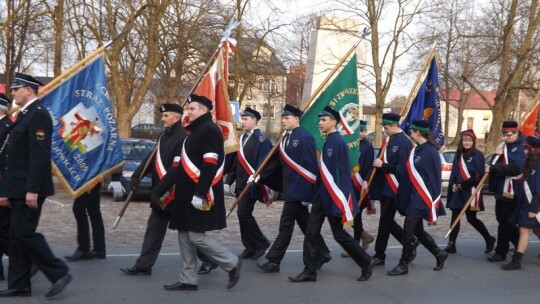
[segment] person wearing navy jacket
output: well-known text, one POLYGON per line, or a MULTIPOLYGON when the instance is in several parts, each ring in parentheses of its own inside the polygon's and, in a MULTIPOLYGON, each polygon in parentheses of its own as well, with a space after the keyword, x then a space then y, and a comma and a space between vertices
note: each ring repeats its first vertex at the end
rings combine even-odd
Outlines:
MULTIPOLYGON (((4 281, 5 279, 3 267, 2 262, 2 254, 9 255, 9 221, 10 213, 8 207, 0 207, 0 281, 4 281)), ((0 92, 0 148, 4 143, 7 135, 12 125, 12 121, 8 115, 8 107, 11 102, 7 96, 0 92)))
MULTIPOLYGON (((472 128, 461 132, 457 150, 453 162, 451 174, 449 180, 447 199, 447 208, 452 209, 452 216, 451 223, 454 222, 469 199, 480 181, 484 175, 485 171, 484 154, 476 148, 476 136, 472 128)), ((484 211, 484 204, 481 189, 472 201, 469 208, 465 213, 467 221, 483 236, 486 243, 485 253, 491 252, 494 248, 496 238, 490 235, 486 227, 482 221, 477 218, 477 211, 484 211)), ((449 253, 456 253, 456 241, 460 228, 459 221, 450 234, 448 245, 444 250, 449 253)))
POLYGON ((504 146, 497 149, 496 153, 500 156, 497 162, 489 167, 489 190, 495 193, 495 214, 498 222, 497 241, 494 255, 486 259, 491 262, 497 262, 506 260, 506 256, 509 250, 509 243, 512 242, 517 248, 519 239, 519 229, 513 224, 508 221, 517 207, 517 200, 514 189, 520 186, 522 182, 520 176, 523 172, 525 162, 524 147, 525 138, 518 128, 518 122, 511 120, 502 122, 502 139, 504 142, 504 146))
MULTIPOLYGON (((224 186, 225 192, 229 192, 231 184, 236 181, 235 195, 239 195, 243 191, 246 186, 249 176, 253 174, 264 160, 272 148, 272 144, 269 138, 263 134, 257 127, 257 123, 261 118, 260 112, 248 107, 241 113, 242 125, 244 132, 240 138, 240 149, 236 154, 231 172, 227 176, 224 186)), ((255 260, 262 256, 270 245, 269 241, 263 234, 252 213, 257 200, 267 203, 272 199, 271 189, 261 184, 256 184, 249 189, 249 193, 242 198, 238 205, 237 213, 240 229, 241 240, 245 248, 239 257, 244 259, 251 258, 255 260)))
MULTIPOLYGON (((318 170, 316 146, 313 136, 300 126, 300 119, 304 112, 296 107, 287 104, 284 108, 282 114, 282 123, 285 133, 280 143, 279 151, 274 156, 268 164, 262 171, 260 177, 260 182, 271 187, 275 182, 277 173, 281 172, 280 185, 274 185, 275 190, 279 190, 278 186, 282 186, 281 190, 284 198, 284 203, 279 225, 279 233, 265 257, 267 261, 257 266, 264 272, 279 272, 281 262, 291 241, 295 220, 304 235, 309 217, 308 205, 315 199, 315 189, 316 175, 318 170)), ((331 259, 329 250, 322 237, 318 236, 317 245, 321 254, 319 265, 321 265, 331 259)))
POLYGON ((374 263, 371 258, 351 235, 344 230, 343 224, 351 224, 358 211, 357 201, 353 201, 352 184, 350 176, 351 171, 349 157, 349 152, 347 144, 336 128, 340 120, 339 112, 327 106, 319 115, 319 128, 326 138, 321 152, 320 169, 317 178, 317 197, 313 202, 306 233, 304 240, 303 252, 304 270, 295 277, 288 277, 291 282, 301 282, 316 281, 318 265, 317 238, 320 234, 321 228, 325 218, 328 219, 334 238, 362 270, 361 276, 356 280, 361 281, 368 280, 372 274, 374 263))
POLYGON ((411 126, 411 137, 418 145, 410 151, 406 164, 406 171, 400 180, 401 184, 396 202, 396 208, 405 218, 403 227, 405 234, 401 258, 398 265, 387 273, 391 276, 408 274, 408 265, 411 260, 415 246, 415 235, 418 240, 436 259, 436 265, 432 270, 437 271, 442 269, 448 254, 439 248, 432 237, 424 230, 423 220, 433 223, 437 221, 438 216, 445 215, 444 208, 441 201, 441 161, 437 146, 431 141, 430 120, 414 120, 411 126))
POLYGON ((54 194, 54 189, 51 166, 52 120, 47 110, 41 106, 37 96, 39 88, 42 84, 32 76, 20 73, 16 74, 10 90, 16 104, 21 107, 10 131, 2 152, 2 181, 0 185, 0 206, 10 206, 10 260, 8 272, 8 289, 0 291, 0 297, 31 296, 31 268, 34 264, 52 282, 52 286, 45 296, 51 297, 63 291, 72 279, 67 265, 54 255, 43 235, 36 231, 46 197, 54 194))
POLYGON ((404 234, 403 229, 394 219, 396 212, 394 207, 394 203, 400 184, 399 176, 400 172, 404 171, 407 158, 412 147, 409 137, 401 130, 399 123, 401 116, 393 113, 384 113, 382 117, 382 125, 388 137, 382 152, 382 159, 375 159, 373 165, 377 170, 375 177, 369 191, 370 198, 376 200, 380 200, 380 218, 378 228, 378 232, 375 243, 375 253, 374 257, 376 265, 384 265, 386 256, 385 253, 390 235, 391 233, 396 239, 396 240, 403 244, 404 234))
POLYGON ((502 270, 517 270, 521 269, 521 260, 528 246, 531 231, 540 239, 540 171, 540 138, 529 135, 526 139, 524 152, 526 156, 524 172, 522 177, 524 181, 516 191, 518 199, 518 208, 511 218, 511 222, 519 225, 519 242, 510 262, 501 266, 502 270))

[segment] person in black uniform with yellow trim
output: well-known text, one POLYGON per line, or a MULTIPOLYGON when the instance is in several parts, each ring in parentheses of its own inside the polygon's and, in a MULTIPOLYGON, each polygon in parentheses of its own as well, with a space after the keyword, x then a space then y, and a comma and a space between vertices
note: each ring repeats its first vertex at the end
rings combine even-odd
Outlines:
MULTIPOLYGON (((2 263, 2 255, 8 255, 9 243, 9 221, 10 213, 8 207, 0 207, 0 281, 5 281, 4 271, 2 263)), ((8 107, 11 102, 8 97, 4 94, 0 92, 0 147, 3 146, 7 135, 12 125, 12 122, 9 116, 7 115, 8 111, 8 107)))
POLYGON ((46 297, 51 297, 61 292, 72 279, 67 265, 59 259, 55 257, 43 235, 36 232, 43 204, 47 196, 54 195, 51 166, 51 148, 52 120, 47 110, 39 105, 37 94, 41 83, 31 76, 17 72, 10 90, 15 101, 20 108, 3 150, 2 181, 0 185, 0 206, 11 206, 10 227, 10 258, 7 290, 0 291, 0 297, 31 296, 31 284, 30 280, 32 263, 38 267, 53 284, 46 297))

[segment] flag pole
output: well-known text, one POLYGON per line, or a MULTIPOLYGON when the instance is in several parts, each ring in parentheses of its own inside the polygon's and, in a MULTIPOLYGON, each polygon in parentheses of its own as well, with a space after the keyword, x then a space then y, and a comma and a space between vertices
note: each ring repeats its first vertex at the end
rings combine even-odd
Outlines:
MULTIPOLYGON (((348 58, 355 50, 363 39, 364 39, 370 34, 370 30, 366 27, 363 31, 362 36, 359 41, 354 44, 342 58, 339 62, 327 76, 311 96, 304 106, 302 111, 306 111, 312 104, 315 100, 318 95, 334 75, 341 67, 348 58)), ((260 175, 261 171, 267 164, 270 160, 273 155, 277 150, 284 134, 282 133, 271 150, 258 168, 253 175, 254 178, 260 175)), ((254 183, 252 182, 246 184, 245 188, 243 190, 238 196, 235 201, 231 206, 227 215, 227 219, 230 214, 231 214, 252 185, 254 183)))

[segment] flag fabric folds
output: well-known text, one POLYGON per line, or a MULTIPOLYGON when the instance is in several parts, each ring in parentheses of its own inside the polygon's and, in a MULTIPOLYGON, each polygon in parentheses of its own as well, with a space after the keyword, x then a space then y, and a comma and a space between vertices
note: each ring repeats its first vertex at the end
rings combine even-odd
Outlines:
POLYGON ((535 134, 535 130, 537 125, 537 120, 540 103, 537 103, 534 107, 526 116, 522 123, 519 127, 519 130, 526 136, 532 136, 535 134))
POLYGON ((95 60, 68 78, 63 80, 60 85, 47 92, 41 99, 41 103, 49 112, 53 121, 52 152, 53 171, 61 183, 72 196, 76 197, 82 194, 105 176, 119 170, 123 165, 123 156, 114 113, 111 108, 104 66, 103 54, 95 60))
POLYGON ((228 86, 228 55, 233 46, 230 39, 222 39, 221 43, 222 45, 221 49, 218 53, 212 65, 202 79, 194 93, 198 95, 203 95, 210 99, 214 104, 214 108, 211 113, 222 132, 224 139, 224 143, 225 153, 229 153, 237 151, 239 147, 238 136, 237 137, 233 116, 231 111, 229 98, 227 90, 228 86))
POLYGON ((444 137, 441 119, 438 73, 437 61, 434 54, 431 56, 429 68, 425 71, 421 71, 423 79, 410 106, 408 113, 402 121, 401 128, 410 136, 410 124, 415 120, 422 119, 431 121, 430 125, 430 129, 432 133, 432 139, 437 145, 442 146, 444 145, 444 137))
POLYGON ((349 149, 350 166, 354 175, 358 170, 360 122, 361 117, 359 117, 360 112, 358 91, 357 64, 356 55, 353 55, 347 64, 303 115, 301 121, 301 125, 314 136, 319 151, 323 148, 324 140, 318 126, 319 119, 318 114, 323 110, 325 106, 329 106, 340 113, 341 122, 338 126, 338 130, 346 141, 349 149))

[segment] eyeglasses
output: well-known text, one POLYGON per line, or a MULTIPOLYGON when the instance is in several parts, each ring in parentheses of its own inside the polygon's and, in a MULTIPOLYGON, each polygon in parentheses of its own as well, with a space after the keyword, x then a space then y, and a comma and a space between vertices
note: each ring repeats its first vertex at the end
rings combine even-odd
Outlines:
POLYGON ((507 132, 502 132, 502 136, 505 137, 509 137, 517 133, 514 131, 505 131, 507 132))

